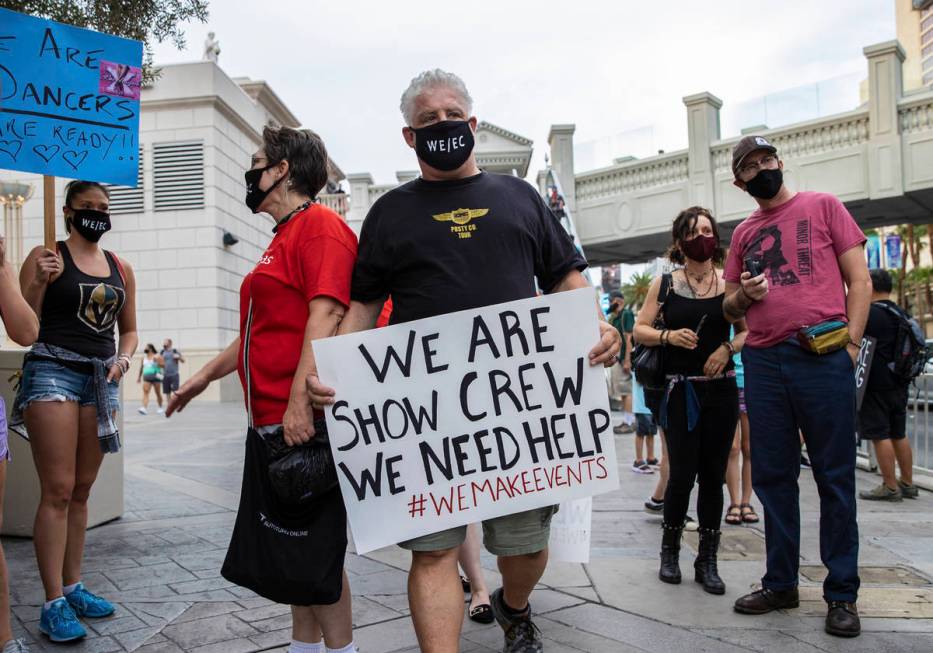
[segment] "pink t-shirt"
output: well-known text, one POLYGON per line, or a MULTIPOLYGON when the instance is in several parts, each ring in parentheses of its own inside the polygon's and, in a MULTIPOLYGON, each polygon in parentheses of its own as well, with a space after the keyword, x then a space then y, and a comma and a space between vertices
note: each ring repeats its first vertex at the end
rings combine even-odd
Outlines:
POLYGON ((828 320, 846 320, 846 291, 837 258, 846 251, 865 242, 866 238, 842 202, 833 195, 814 192, 798 192, 791 200, 774 209, 755 211, 735 229, 724 275, 725 281, 738 282, 744 269, 744 257, 751 255, 758 256, 769 282, 769 291, 766 297, 749 308, 746 317, 749 330, 746 344, 753 347, 769 347, 789 338, 803 327, 815 325, 828 320))

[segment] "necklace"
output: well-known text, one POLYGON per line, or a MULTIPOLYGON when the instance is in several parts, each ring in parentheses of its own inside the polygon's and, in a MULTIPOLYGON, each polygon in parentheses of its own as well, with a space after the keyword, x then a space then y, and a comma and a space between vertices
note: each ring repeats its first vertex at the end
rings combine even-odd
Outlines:
MULTIPOLYGON (((712 274, 710 277, 710 283, 706 290, 702 296, 705 297, 709 295, 713 288, 714 283, 717 281, 718 277, 714 268, 711 268, 712 274)), ((693 298, 697 299, 700 295, 690 282, 690 275, 684 268, 684 277, 688 287, 692 294, 693 298)), ((698 283, 706 276, 705 272, 700 278, 694 277, 698 283)))
POLYGON ((278 229, 288 222, 294 216, 304 210, 312 204, 313 204, 313 200, 308 200, 302 204, 297 207, 276 224, 273 229, 273 233, 277 233, 278 229))

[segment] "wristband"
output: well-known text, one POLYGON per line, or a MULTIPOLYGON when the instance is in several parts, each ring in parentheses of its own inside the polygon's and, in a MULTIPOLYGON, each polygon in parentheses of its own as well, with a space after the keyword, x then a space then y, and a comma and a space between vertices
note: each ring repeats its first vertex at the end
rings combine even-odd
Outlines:
POLYGON ((724 341, 721 346, 725 346, 729 351, 731 356, 734 356, 736 352, 734 346, 731 341, 724 341))

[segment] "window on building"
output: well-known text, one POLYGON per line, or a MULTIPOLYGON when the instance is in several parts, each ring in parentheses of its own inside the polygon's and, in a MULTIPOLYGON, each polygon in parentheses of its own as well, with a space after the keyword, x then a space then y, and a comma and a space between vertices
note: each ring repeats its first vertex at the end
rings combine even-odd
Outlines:
POLYGON ((117 185, 108 185, 110 196, 109 203, 111 214, 131 214, 144 212, 144 198, 143 175, 144 151, 141 146, 138 153, 137 187, 132 187, 117 185))
POLYGON ((922 81, 923 85, 928 85, 933 84, 933 70, 930 71, 923 74, 922 81))
MULTIPOLYGON (((927 57, 928 55, 933 54, 933 38, 928 38, 921 52, 923 57, 927 57)), ((929 34, 933 37, 933 30, 929 34)))
POLYGON ((926 16, 921 22, 921 32, 927 30, 933 23, 933 15, 926 16))
POLYGON ((153 199, 155 211, 195 209, 204 208, 204 141, 186 141, 182 142, 159 143, 153 144, 153 199))

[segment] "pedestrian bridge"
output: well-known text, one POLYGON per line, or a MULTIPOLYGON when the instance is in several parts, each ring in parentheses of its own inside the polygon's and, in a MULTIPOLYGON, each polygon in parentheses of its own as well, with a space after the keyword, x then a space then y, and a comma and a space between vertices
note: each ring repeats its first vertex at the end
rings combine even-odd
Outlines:
MULTIPOLYGON (((933 222, 933 89, 904 94, 901 71, 905 53, 896 40, 864 48, 868 66, 869 102, 857 110, 761 132, 776 146, 785 164, 785 180, 795 190, 817 190, 832 193, 842 199, 863 228, 893 224, 933 222)), ((592 264, 642 261, 657 256, 669 243, 671 222, 681 209, 694 204, 708 207, 723 225, 724 237, 756 207, 749 196, 732 185, 731 150, 740 137, 722 139, 719 132, 719 111, 723 102, 708 92, 683 98, 687 110, 689 148, 586 172, 575 173, 573 162, 573 125, 553 125, 549 136, 552 166, 562 183, 566 202, 572 212, 585 253, 592 264)))

